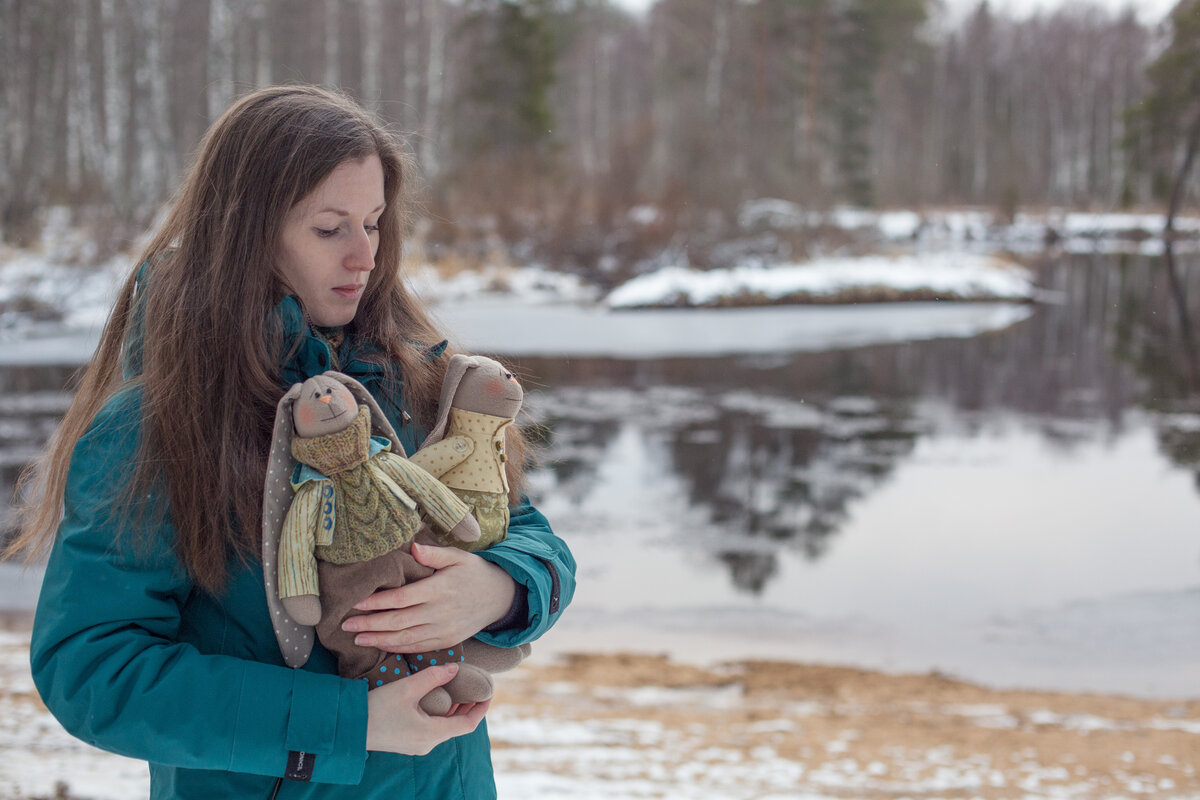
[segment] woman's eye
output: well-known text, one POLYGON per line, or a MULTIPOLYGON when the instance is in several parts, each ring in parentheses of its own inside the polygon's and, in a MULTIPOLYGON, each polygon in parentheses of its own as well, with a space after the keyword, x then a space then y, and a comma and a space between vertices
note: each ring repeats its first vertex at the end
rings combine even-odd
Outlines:
POLYGON ((328 238, 333 236, 338 232, 338 228, 330 229, 323 229, 318 227, 314 229, 317 235, 321 238, 328 238))
POLYGON ((379 223, 368 225, 364 225, 364 229, 369 233, 375 233, 379 232, 380 228, 379 223))

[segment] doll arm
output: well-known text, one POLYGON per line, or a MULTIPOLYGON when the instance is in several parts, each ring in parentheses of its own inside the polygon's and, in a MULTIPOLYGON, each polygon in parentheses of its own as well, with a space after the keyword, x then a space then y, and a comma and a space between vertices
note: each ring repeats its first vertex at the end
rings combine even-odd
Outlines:
POLYGON ((376 456, 380 466, 388 476, 415 498, 424 512, 437 527, 464 541, 472 541, 479 538, 480 533, 478 524, 470 514, 470 508, 448 488, 423 469, 409 460, 385 451, 376 456))
POLYGON ((410 457, 411 462, 423 468, 433 476, 439 478, 446 473, 466 460, 473 453, 475 446, 474 441, 465 436, 453 436, 422 448, 410 457))
POLYGON ((278 560, 278 592, 281 599, 319 594, 317 567, 314 551, 316 544, 316 526, 322 522, 332 524, 332 517, 325 515, 323 521, 320 511, 322 499, 321 487, 328 482, 309 482, 300 487, 293 500, 284 521, 281 535, 278 560))

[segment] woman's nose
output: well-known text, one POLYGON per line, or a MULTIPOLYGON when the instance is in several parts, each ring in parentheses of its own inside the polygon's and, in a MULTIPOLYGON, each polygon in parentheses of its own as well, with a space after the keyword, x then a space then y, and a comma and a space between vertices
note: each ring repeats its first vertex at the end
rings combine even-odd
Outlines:
POLYGON ((345 265, 351 269, 370 271, 374 266, 375 247, 370 235, 364 230, 354 237, 350 245, 350 249, 346 256, 345 265))

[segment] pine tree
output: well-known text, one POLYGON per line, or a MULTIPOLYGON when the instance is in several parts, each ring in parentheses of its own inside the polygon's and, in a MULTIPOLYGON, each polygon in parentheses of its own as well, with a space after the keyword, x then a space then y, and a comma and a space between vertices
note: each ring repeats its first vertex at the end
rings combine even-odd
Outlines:
POLYGON ((870 136, 872 119, 876 108, 876 80, 886 52, 893 48, 902 48, 914 42, 915 33, 926 17, 925 0, 846 0, 840 7, 837 33, 834 38, 836 94, 832 111, 837 134, 836 157, 844 195, 852 202, 864 206, 873 204, 870 136))
POLYGON ((549 92, 555 81, 556 48, 549 0, 494 0, 477 3, 463 25, 474 33, 477 45, 469 56, 463 101, 469 102, 474 119, 467 137, 467 150, 475 152, 530 151, 540 149, 553 138, 554 115, 549 102, 549 92))

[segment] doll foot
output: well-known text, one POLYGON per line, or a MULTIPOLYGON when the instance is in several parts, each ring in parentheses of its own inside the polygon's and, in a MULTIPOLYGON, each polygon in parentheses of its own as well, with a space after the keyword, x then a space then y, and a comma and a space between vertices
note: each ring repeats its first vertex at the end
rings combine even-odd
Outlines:
POLYGON ((444 686, 451 700, 455 703, 470 703, 481 702, 492 698, 494 691, 494 682, 490 674, 477 666, 466 663, 460 663, 458 672, 454 678, 444 686))
POLYGON ((420 708, 427 714, 431 716, 446 716, 453 704, 450 694, 444 687, 437 687, 424 696, 419 703, 420 708))

